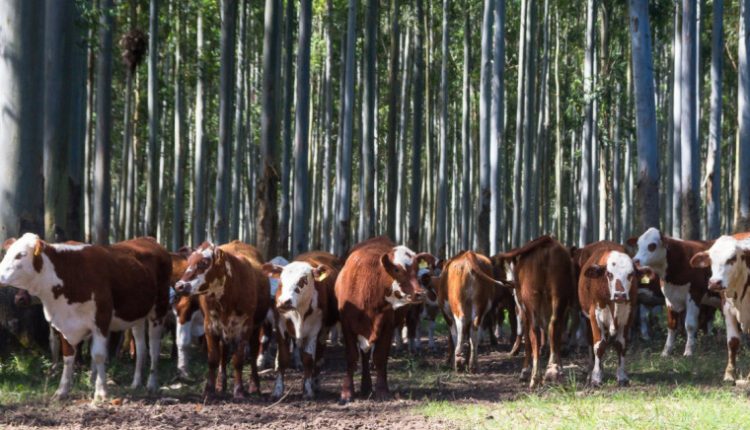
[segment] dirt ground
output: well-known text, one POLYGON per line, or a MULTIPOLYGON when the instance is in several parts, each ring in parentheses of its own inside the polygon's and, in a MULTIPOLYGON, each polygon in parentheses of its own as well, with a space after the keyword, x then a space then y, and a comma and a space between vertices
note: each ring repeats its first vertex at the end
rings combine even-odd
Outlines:
MULTIPOLYGON (((482 401, 508 400, 528 391, 525 384, 518 381, 522 358, 508 356, 508 345, 493 347, 485 345, 480 356, 480 373, 471 375, 467 374, 454 375, 445 365, 445 344, 440 344, 439 351, 414 356, 401 351, 389 360, 389 381, 393 399, 384 403, 362 398, 343 406, 336 404, 344 369, 343 348, 339 346, 328 348, 325 369, 321 377, 321 392, 316 402, 302 400, 300 372, 291 372, 287 378, 288 395, 281 402, 273 403, 269 395, 273 387, 274 376, 272 371, 262 372, 262 396, 239 402, 226 398, 207 402, 201 397, 202 375, 195 375, 195 381, 186 386, 167 381, 158 396, 148 397, 141 391, 133 394, 124 380, 110 389, 111 402, 94 406, 84 396, 64 402, 44 402, 0 407, 0 427, 11 428, 146 428, 152 429, 173 428, 220 428, 306 429, 311 428, 357 429, 396 428, 402 429, 436 429, 453 428, 455 424, 433 418, 429 419, 414 412, 416 406, 427 400, 482 401)), ((359 373, 355 377, 355 387, 359 389, 359 373)))

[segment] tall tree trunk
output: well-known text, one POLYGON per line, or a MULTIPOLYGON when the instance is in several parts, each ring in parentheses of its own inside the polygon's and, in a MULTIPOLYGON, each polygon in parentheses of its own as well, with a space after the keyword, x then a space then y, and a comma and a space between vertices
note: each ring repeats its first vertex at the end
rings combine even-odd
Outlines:
POLYGON ((310 204, 308 182, 308 152, 310 100, 310 62, 312 0, 304 0, 300 1, 297 70, 297 91, 295 127, 296 133, 294 151, 295 155, 294 200, 294 207, 292 245, 292 255, 296 256, 308 250, 308 217, 310 204))
POLYGON ((388 122, 386 177, 387 186, 386 203, 386 235, 392 239, 396 239, 396 227, 397 219, 396 204, 397 194, 400 190, 397 186, 397 176, 398 172, 396 151, 398 131, 399 93, 400 89, 398 76, 399 72, 399 66, 400 28, 399 24, 400 10, 400 0, 391 0, 390 48, 388 122))
POLYGON ((292 109, 294 101, 293 92, 294 88, 293 69, 293 61, 294 47, 293 42, 295 9, 295 1, 286 1, 284 37, 284 53, 285 57, 283 71, 285 77, 284 82, 283 129, 281 177, 281 214, 279 230, 279 251, 288 258, 290 228, 291 198, 291 190, 290 186, 291 178, 292 127, 292 109))
POLYGON ((149 128, 148 157, 148 173, 146 215, 146 234, 150 236, 156 236, 159 213, 159 205, 158 201, 159 193, 158 183, 159 179, 159 124, 159 98, 157 62, 158 54, 158 24, 159 18, 158 14, 159 0, 150 0, 149 7, 149 40, 148 73, 148 106, 149 128))
POLYGON ((491 103, 492 95, 491 90, 492 68, 492 42, 493 10, 494 4, 493 0, 484 0, 481 39, 480 92, 479 109, 479 196, 477 208, 477 227, 476 232, 478 253, 488 254, 490 250, 490 233, 489 228, 490 222, 491 188, 490 162, 491 126, 491 103))
POLYGON ((462 184, 461 245, 461 249, 469 249, 471 244, 470 232, 471 214, 471 179, 470 172, 472 151, 470 142, 471 138, 470 109, 471 105, 470 96, 471 45, 471 15, 468 11, 468 0, 465 4, 464 23, 463 56, 462 99, 462 121, 461 126, 462 130, 461 134, 462 156, 462 184))
POLYGON ((173 178, 174 191, 171 246, 175 251, 185 244, 185 230, 184 207, 185 182, 184 178, 187 147, 183 130, 185 129, 185 109, 182 68, 182 34, 184 23, 184 16, 181 3, 178 1, 174 3, 177 15, 175 26, 174 79, 174 170, 173 178))
POLYGON ((659 201, 658 197, 659 177, 658 148, 656 136, 656 119, 654 95, 653 63, 650 32, 648 16, 648 0, 629 0, 632 65, 635 97, 636 125, 638 164, 638 175, 636 193, 636 209, 639 215, 639 223, 637 231, 641 232, 650 227, 659 227, 659 201))
POLYGON ((681 113, 681 186, 682 208, 682 233, 684 238, 694 240, 699 239, 700 235, 699 186, 700 173, 699 150, 696 129, 696 78, 695 61, 697 48, 696 33, 696 0, 683 0, 682 43, 683 48, 681 62, 682 66, 681 113))
POLYGON ((249 51, 247 45, 246 28, 248 19, 247 14, 248 3, 242 0, 239 4, 239 26, 236 47, 236 76, 235 80, 236 92, 236 99, 234 109, 234 117, 235 135, 233 140, 232 157, 231 203, 230 232, 230 237, 237 240, 240 236, 241 214, 241 200, 240 196, 242 187, 244 150, 246 146, 245 135, 245 124, 243 117, 245 110, 245 87, 247 79, 245 72, 246 68, 245 51, 249 51))
POLYGON ((529 0, 522 0, 520 13, 521 19, 519 30, 518 71, 516 115, 516 134, 514 154, 515 161, 513 167, 513 212, 512 245, 514 247, 520 246, 522 238, 521 226, 523 222, 522 218, 522 183, 523 171, 522 167, 523 159, 523 119, 525 111, 524 106, 524 94, 526 67, 526 58, 527 9, 529 8, 529 0))
POLYGON ((673 108, 672 117, 673 139, 672 146, 673 144, 672 159, 667 161, 672 163, 672 178, 666 178, 672 181, 672 235, 676 237, 682 237, 682 191, 681 176, 682 164, 681 153, 682 147, 681 143, 682 97, 682 43, 680 35, 680 13, 681 9, 679 1, 675 1, 674 23, 673 36, 673 108))
POLYGON ((504 132, 504 94, 505 32, 505 0, 494 0, 494 55, 492 79, 491 131, 490 166, 490 190, 491 194, 489 240, 489 254, 493 255, 500 251, 500 244, 502 233, 503 208, 504 204, 502 198, 503 187, 501 169, 504 164, 504 150, 503 146, 504 132))
MULTIPOLYGON (((563 238, 563 233, 564 229, 563 222, 563 163, 562 128, 562 118, 560 96, 560 69, 559 65, 560 53, 560 27, 561 23, 559 15, 559 6, 556 6, 555 13, 555 55, 554 64, 555 70, 554 74, 555 86, 555 125, 556 129, 555 152, 555 190, 554 231, 558 238, 563 238)), ((567 242, 570 242, 570 238, 567 238, 567 242)))
POLYGON ((377 76, 376 63, 377 45, 378 4, 379 0, 368 0, 365 13, 364 69, 363 104, 363 133, 361 171, 363 189, 360 190, 360 197, 363 201, 359 231, 359 237, 363 239, 373 236, 375 232, 375 188, 373 171, 376 167, 374 156, 375 115, 376 83, 377 76))
POLYGON ((407 242, 408 247, 415 250, 419 248, 419 235, 422 224, 420 217, 420 198, 422 174, 421 167, 422 144, 424 125, 424 69, 423 47, 424 43, 424 30, 423 25, 424 21, 423 0, 416 0, 416 12, 414 66, 414 82, 413 139, 411 166, 412 182, 411 186, 409 216, 409 227, 407 242))
POLYGON ((281 11, 281 0, 266 0, 265 11, 265 25, 263 55, 263 75, 260 154, 262 166, 257 188, 257 246, 268 260, 277 254, 278 236, 277 237, 278 224, 276 203, 277 199, 278 172, 277 147, 279 128, 277 100, 281 97, 281 90, 277 87, 280 65, 280 43, 281 11))
POLYGON ((737 176, 735 180, 738 198, 734 228, 736 232, 750 230, 750 64, 748 64, 749 51, 748 38, 750 34, 750 0, 741 0, 740 7, 738 57, 738 72, 739 76, 738 95, 738 121, 739 135, 736 168, 737 176))
POLYGON ((448 10, 449 6, 448 0, 443 0, 442 46, 441 76, 440 85, 441 110, 440 121, 439 159, 438 176, 438 184, 436 208, 436 236, 435 241, 436 255, 440 258, 446 258, 446 239, 447 225, 446 227, 448 205, 447 196, 447 158, 448 154, 447 150, 448 104, 448 69, 449 41, 448 24, 449 14, 448 10))
POLYGON ((402 102, 400 106, 399 122, 398 153, 397 191, 398 189, 396 204, 396 231, 395 240, 399 243, 403 243, 406 239, 404 223, 407 194, 407 161, 406 140, 408 135, 411 81, 411 75, 413 71, 413 58, 411 52, 410 44, 412 38, 408 28, 404 38, 404 58, 402 63, 403 75, 401 90, 401 96, 402 102))
POLYGON ((585 97, 583 132, 580 187, 579 226, 579 248, 591 242, 593 238, 592 209, 590 192, 592 184, 592 172, 593 162, 592 158, 593 134, 593 107, 594 103, 593 84, 593 71, 595 40, 596 6, 596 0, 587 0, 587 9, 586 47, 584 69, 584 99, 585 97))
POLYGON ((325 100, 323 125, 324 131, 323 191, 322 236, 322 249, 328 251, 331 249, 331 222, 332 200, 331 172, 333 157, 332 127, 333 115, 333 101, 332 78, 333 48, 332 35, 334 26, 332 17, 333 9, 332 0, 327 0, 325 40, 326 46, 326 51, 324 85, 325 100))
POLYGON ((710 108, 709 141, 709 146, 706 166, 705 191, 707 218, 707 230, 709 238, 717 238, 721 232, 721 147, 722 99, 723 35, 723 0, 713 0, 713 15, 711 53, 711 85, 710 108))
POLYGON ((208 161, 207 144, 204 134, 204 85, 203 48, 204 43, 203 32, 203 22, 202 11, 199 6, 197 20, 196 39, 197 69, 194 130, 195 130, 194 145, 193 178, 194 182, 193 199, 192 236, 192 247, 197 247, 206 239, 207 175, 207 165, 208 161))
POLYGON ((72 90, 71 97, 73 101, 72 110, 72 127, 70 144, 68 154, 68 175, 65 179, 68 183, 68 213, 66 217, 68 225, 64 229, 68 239, 83 241, 84 237, 83 225, 84 217, 84 179, 88 172, 85 168, 85 149, 87 133, 86 113, 88 109, 86 96, 87 92, 86 84, 87 76, 87 51, 89 43, 83 22, 83 8, 79 4, 74 11, 75 36, 72 45, 72 54, 70 60, 72 64, 72 90))

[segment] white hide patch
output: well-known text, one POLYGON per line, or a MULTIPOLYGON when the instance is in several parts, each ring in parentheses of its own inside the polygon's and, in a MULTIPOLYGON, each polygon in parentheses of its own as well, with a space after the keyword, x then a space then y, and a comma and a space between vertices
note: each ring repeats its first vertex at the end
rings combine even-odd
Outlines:
POLYGON ((666 249, 663 244, 661 238, 661 234, 659 230, 651 227, 638 238, 638 251, 633 260, 639 260, 641 265, 649 267, 654 270, 663 280, 666 274, 667 264, 666 249), (649 246, 653 244, 657 245, 653 251, 649 250, 649 246))
POLYGON ((681 312, 685 310, 687 306, 687 302, 689 298, 690 284, 678 285, 674 285, 666 282, 662 284, 662 291, 665 297, 666 304, 675 312, 681 312))
POLYGON ((413 264, 416 254, 406 246, 401 245, 393 248, 393 263, 396 265, 400 265, 405 269, 409 267, 413 264))
POLYGON ((89 244, 67 244, 61 243, 63 244, 51 244, 49 245, 57 251, 64 252, 71 252, 80 251, 92 245, 89 244))
POLYGON ((629 299, 630 283, 630 275, 634 273, 634 267, 631 258, 627 255, 623 253, 615 251, 609 253, 607 260, 607 271, 612 274, 612 280, 608 279, 608 283, 610 292, 610 299, 614 299, 616 281, 619 280, 629 299))
POLYGON ((358 334, 357 339, 359 348, 362 352, 367 353, 369 352, 372 345, 370 344, 369 340, 364 337, 358 334))
POLYGON ((391 285, 391 289, 390 294, 387 294, 385 298, 386 300, 393 308, 395 310, 408 304, 409 302, 401 287, 397 281, 393 281, 391 285))
POLYGON ((279 304, 291 299, 293 307, 301 309, 303 307, 307 310, 311 296, 311 290, 314 290, 313 267, 308 263, 295 261, 285 266, 280 274, 281 286, 282 290, 278 300, 279 304), (295 292, 299 287, 300 293, 295 292))

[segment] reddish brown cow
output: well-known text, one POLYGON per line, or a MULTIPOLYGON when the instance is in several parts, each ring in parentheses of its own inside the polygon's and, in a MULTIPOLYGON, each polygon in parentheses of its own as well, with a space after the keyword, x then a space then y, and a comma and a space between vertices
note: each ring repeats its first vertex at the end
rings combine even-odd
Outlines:
POLYGON ((145 337, 145 326, 147 322, 150 336, 151 371, 147 387, 153 391, 157 389, 156 373, 163 320, 168 308, 168 283, 171 270, 168 253, 151 238, 139 238, 106 247, 91 245, 48 244, 34 234, 28 233, 17 240, 9 239, 5 244, 7 252, 0 266, 0 283, 25 289, 40 299, 45 309, 45 314, 52 326, 62 334, 62 347, 64 366, 60 385, 55 394, 58 398, 68 395, 72 383, 74 354, 77 347, 83 339, 92 336, 91 350, 95 383, 94 400, 106 398, 106 383, 105 364, 107 356, 107 337, 111 331, 121 331, 132 327, 138 349, 138 357, 133 383, 134 387, 141 384, 141 370, 146 356, 145 337))
POLYGON ((495 295, 494 288, 503 288, 504 284, 498 282, 492 278, 493 268, 489 259, 472 251, 464 251, 451 259, 445 266, 440 279, 440 285, 438 293, 438 302, 451 332, 449 339, 449 354, 453 359, 454 369, 457 371, 465 365, 465 343, 468 339, 470 345, 469 370, 475 373, 478 369, 478 353, 479 333, 484 318, 490 309, 495 295))
POLYGON ((530 379, 530 386, 535 387, 539 382, 539 362, 545 329, 549 340, 550 356, 544 379, 553 381, 562 379, 562 367, 560 359, 560 344, 566 313, 575 300, 576 296, 571 258, 568 249, 549 236, 542 236, 515 250, 495 255, 492 259, 495 270, 505 270, 516 286, 515 295, 522 319, 526 352, 524 359, 524 368, 521 375, 522 380, 530 379))
POLYGON ((337 279, 335 287, 346 353, 347 371, 342 385, 341 402, 345 403, 351 401, 353 394, 353 375, 361 350, 362 364, 362 375, 361 394, 366 398, 372 390, 369 365, 370 351, 374 346, 373 359, 377 373, 376 392, 376 399, 384 399, 389 396, 386 368, 394 326, 394 310, 406 305, 423 301, 425 293, 418 280, 418 270, 421 262, 434 265, 434 257, 429 254, 417 254, 404 246, 396 246, 390 239, 381 236, 367 240, 357 245, 349 255, 337 279))
POLYGON ((338 321, 338 311, 334 289, 335 282, 341 265, 337 257, 325 252, 315 251, 299 255, 293 262, 283 266, 266 263, 263 267, 264 274, 280 280, 275 297, 275 319, 277 324, 278 342, 277 380, 273 394, 273 398, 280 398, 284 392, 284 374, 290 363, 290 342, 294 342, 297 348, 302 351, 302 359, 304 371, 303 390, 305 398, 312 399, 319 388, 319 375, 329 329, 338 321))
POLYGON ((221 392, 226 389, 226 358, 229 353, 233 352, 234 381, 233 394, 237 399, 247 396, 242 381, 242 368, 244 363, 245 347, 249 345, 251 356, 252 383, 250 392, 260 392, 256 358, 258 351, 258 331, 270 305, 270 297, 268 281, 262 272, 258 251, 252 246, 236 241, 218 247, 208 242, 203 243, 188 259, 188 267, 181 279, 175 285, 175 291, 179 294, 197 295, 204 318, 204 325, 208 355, 208 373, 204 393, 212 397, 217 389, 217 370, 221 364, 219 379, 221 392))

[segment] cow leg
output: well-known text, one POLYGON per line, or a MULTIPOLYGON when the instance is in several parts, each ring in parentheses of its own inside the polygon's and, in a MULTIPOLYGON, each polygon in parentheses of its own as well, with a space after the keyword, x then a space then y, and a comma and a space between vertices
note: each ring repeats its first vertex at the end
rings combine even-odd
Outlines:
POLYGON ((220 339, 219 342, 219 364, 217 386, 217 390, 221 392, 221 393, 225 393, 227 388, 227 366, 229 351, 229 346, 225 341, 220 339))
POLYGON ((510 327, 509 343, 514 344, 519 336, 518 333, 518 326, 519 326, 517 317, 515 313, 515 306, 508 306, 506 308, 508 312, 508 320, 510 327))
POLYGON ((320 388, 320 372, 322 365, 324 361, 324 354, 326 347, 326 339, 328 336, 328 328, 322 328, 317 337, 317 345, 315 353, 314 371, 313 380, 313 389, 315 393, 319 392, 320 388))
POLYGON ((663 351, 661 355, 662 357, 666 357, 670 355, 674 347, 677 325, 677 314, 672 310, 671 306, 667 306, 667 324, 668 332, 667 337, 663 351))
POLYGON ((528 342, 531 347, 531 355, 532 359, 530 381, 529 388, 535 388, 539 383, 540 376, 539 373, 539 360, 541 353, 541 338, 543 335, 539 327, 531 327, 528 332, 529 334, 528 342))
POLYGON ((261 394, 260 385, 260 380, 258 372, 258 365, 257 361, 260 345, 260 327, 256 327, 251 333, 249 344, 251 375, 250 393, 255 394, 261 394))
POLYGON ((589 312, 590 318, 592 354, 592 360, 593 360, 590 378, 590 382, 592 386, 597 387, 601 385, 603 373, 601 360, 605 351, 606 347, 603 342, 602 339, 601 331, 594 312, 589 312))
POLYGON ((94 401, 105 400, 107 396, 106 383, 106 374, 107 344, 108 340, 106 335, 98 331, 98 329, 94 331, 92 338, 91 351, 92 363, 96 370, 96 375, 94 401))
MULTIPOLYGON (((561 382, 562 378, 562 370, 560 353, 561 343, 561 335, 565 327, 566 320, 562 305, 554 301, 552 305, 554 310, 548 325, 548 333, 550 353, 548 364, 544 377, 544 381, 552 381, 561 382)), ((580 322, 579 317, 575 320, 580 322)))
MULTIPOLYGON (((524 340, 525 329, 524 326, 524 322, 520 313, 516 308, 516 336, 512 347, 510 353, 511 356, 515 356, 519 353, 522 341, 524 340)), ((527 353, 531 348, 525 347, 527 353)))
POLYGON ((444 319, 449 329, 448 343, 447 364, 448 366, 452 366, 454 362, 455 352, 455 344, 457 335, 456 328, 452 314, 448 315, 444 314, 444 319))
MULTIPOLYGON (((385 337, 380 337, 376 340, 373 357, 373 361, 375 365, 376 375, 376 386, 375 399, 379 401, 389 400, 390 396, 387 380, 387 362, 390 351, 390 341, 385 337)), ((392 325, 384 321, 383 328, 387 334, 391 329, 392 325)))
MULTIPOLYGON (((626 372, 625 367, 626 339, 625 341, 624 335, 621 332, 617 339, 614 343, 614 346, 618 354, 617 380, 620 387, 624 387, 629 385, 629 379, 626 372)), ((625 329, 621 328, 618 330, 622 331, 625 329)))
POLYGON ((153 393, 158 390, 158 363, 161 346, 161 341, 163 326, 163 319, 148 319, 149 331, 148 330, 149 341, 149 353, 151 362, 150 365, 150 372, 147 384, 147 390, 153 393))
POLYGON ((49 327, 49 342, 52 364, 53 362, 53 368, 55 368, 59 365, 60 361, 61 344, 59 334, 50 324, 49 327))
POLYGON ((741 332, 739 329, 738 322, 731 310, 731 305, 728 303, 724 303, 722 310, 724 314, 726 325, 727 344, 728 354, 728 360, 723 379, 724 382, 734 383, 736 377, 735 372, 736 360, 740 344, 740 336, 741 332))
POLYGON ((353 392, 353 375, 356 368, 359 352, 357 339, 355 334, 350 331, 347 327, 342 324, 341 329, 342 335, 344 342, 346 362, 346 373, 342 382, 342 388, 339 403, 344 404, 349 402, 352 400, 353 392))
POLYGON ((457 373, 460 368, 464 367, 465 363, 465 359, 463 351, 464 339, 467 327, 467 321, 463 321, 465 316, 458 316, 454 314, 455 329, 456 335, 456 339, 454 347, 454 369, 457 373))
POLYGON ((236 399, 243 399, 247 397, 247 393, 243 385, 242 378, 242 373, 245 356, 245 350, 247 345, 247 341, 239 341, 235 348, 232 355, 233 375, 233 397, 236 399))
POLYGON ((135 369, 131 389, 136 389, 142 385, 142 371, 146 356, 146 338, 145 321, 138 321, 132 328, 132 333, 136 346, 136 358, 135 369))
POLYGON ((188 319, 184 324, 180 323, 180 319, 178 315, 176 323, 176 327, 175 342, 177 346, 177 364, 178 374, 180 378, 187 379, 189 378, 188 366, 189 358, 189 348, 192 338, 192 319, 188 319))
POLYGON ((411 354, 415 354, 419 352, 419 327, 421 316, 421 309, 417 308, 418 309, 411 309, 407 317, 406 322, 408 349, 411 354))
POLYGON ((317 343, 317 337, 310 336, 301 342, 302 358, 304 370, 303 383, 303 398, 310 400, 314 398, 313 379, 315 368, 315 362, 317 343))
POLYGON ((205 335, 207 350, 207 367, 208 367, 206 383, 204 389, 204 395, 209 396, 214 396, 216 392, 217 372, 217 368, 219 367, 220 359, 220 342, 217 336, 207 330, 205 335))
POLYGON ((275 399, 279 399, 283 396, 284 390, 284 382, 285 372, 289 365, 290 358, 289 341, 285 334, 279 333, 277 337, 277 371, 276 380, 272 397, 275 399))
MULTIPOLYGON (((371 350, 365 351, 363 350, 361 353, 361 362, 362 366, 360 394, 362 398, 367 398, 371 395, 372 391, 372 384, 369 359, 370 360, 371 350)), ((387 331, 384 333, 388 333, 391 331, 387 331)), ((389 336, 383 336, 387 338, 389 336)))
POLYGON ((75 362, 76 346, 71 345, 59 332, 55 331, 59 336, 59 341, 61 346, 61 350, 63 358, 63 369, 59 386, 53 396, 54 399, 62 400, 68 396, 72 385, 75 366, 75 362))
POLYGON ((687 339, 684 353, 683 356, 692 356, 696 340, 697 334, 700 310, 699 306, 694 302, 690 296, 689 296, 686 302, 685 329, 686 329, 687 339))
POLYGON ((649 332, 649 315, 650 313, 648 308, 644 305, 639 305, 639 310, 640 310, 639 314, 640 336, 642 340, 646 341, 650 341, 651 339, 649 332))
POLYGON ((517 341, 520 339, 525 339, 524 346, 524 358, 523 367, 519 378, 522 382, 526 382, 531 379, 532 365, 531 367, 532 355, 532 346, 530 338, 530 333, 531 329, 524 327, 524 331, 517 337, 517 341))

